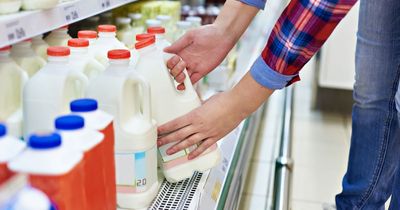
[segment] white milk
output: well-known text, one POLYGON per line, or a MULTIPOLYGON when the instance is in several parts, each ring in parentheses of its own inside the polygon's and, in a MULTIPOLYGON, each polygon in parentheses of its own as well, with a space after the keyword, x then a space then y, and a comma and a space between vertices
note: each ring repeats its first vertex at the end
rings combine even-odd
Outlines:
POLYGON ((191 22, 185 21, 178 21, 176 24, 176 30, 174 35, 174 39, 175 41, 177 40, 184 35, 187 31, 188 30, 191 28, 192 24, 191 22))
MULTIPOLYGON (((130 64, 132 67, 135 67, 139 59, 139 54, 135 47, 134 47, 129 51, 131 51, 131 55, 130 64)), ((155 35, 153 34, 149 34, 145 33, 147 34, 137 34, 136 37, 135 36, 137 42, 153 37, 155 37, 155 35)))
MULTIPOLYGON (((153 118, 157 121, 158 125, 163 124, 183 115, 200 106, 201 102, 192 85, 186 71, 185 70, 186 78, 184 83, 186 88, 184 91, 177 91, 174 79, 170 74, 163 60, 163 53, 155 46, 155 40, 150 38, 136 44, 140 57, 136 70, 144 76, 149 81, 151 88, 153 118)), ((164 174, 167 180, 171 182, 176 182, 192 176, 194 171, 204 171, 217 165, 220 159, 220 152, 216 145, 206 151, 199 157, 193 160, 188 161, 187 155, 193 148, 180 151, 172 155, 167 155, 166 150, 177 142, 175 142, 158 148, 163 160, 162 166, 164 174)))
POLYGON ((25 70, 29 76, 30 77, 31 77, 46 64, 46 61, 38 55, 35 52, 32 48, 32 41, 30 40, 26 40, 19 43, 15 44, 14 44, 11 50, 11 56, 21 68, 25 70))
POLYGON ((22 141, 18 139, 7 134, 7 130, 6 125, 2 124, 0 124, 0 185, 5 182, 10 178, 12 177, 14 173, 7 167, 7 164, 18 155, 25 149, 25 143, 22 141))
POLYGON ((69 48, 65 47, 48 47, 48 64, 29 80, 25 86, 23 99, 24 121, 24 135, 26 138, 29 134, 38 131, 53 129, 53 121, 56 116, 69 113, 69 103, 73 100, 82 97, 84 94, 84 90, 88 83, 87 77, 82 73, 76 71, 72 71, 68 65, 70 52, 69 48))
POLYGON ((125 44, 126 47, 131 48, 133 47, 135 34, 130 24, 132 19, 124 17, 119 17, 117 18, 116 19, 116 23, 118 27, 117 36, 117 37, 121 42, 125 44))
POLYGON ((117 188, 117 201, 119 208, 140 209, 148 207, 156 195, 158 189, 157 166, 157 158, 156 145, 157 133, 155 125, 151 118, 150 97, 150 92, 148 84, 132 70, 129 64, 129 60, 130 54, 128 50, 114 50, 109 52, 110 64, 106 71, 101 75, 93 80, 90 85, 87 92, 88 96, 97 100, 101 109, 107 112, 115 117, 114 127, 115 133, 115 152, 116 166, 117 188))
POLYGON ((95 77, 105 70, 105 67, 98 61, 92 56, 89 53, 88 49, 89 45, 89 41, 85 39, 71 39, 68 41, 68 45, 70 48, 71 52, 69 65, 70 67, 73 71, 77 71, 85 74, 88 78, 89 79, 91 79, 95 77))
POLYGON ((22 3, 22 1, 20 0, 0 0, 0 15, 13 13, 18 12, 21 7, 22 3))
POLYGON ((32 40, 32 47, 36 54, 40 56, 41 57, 46 60, 47 58, 47 49, 49 46, 43 39, 43 35, 38 35, 40 36, 33 37, 32 40))
POLYGON ((50 46, 68 46, 68 40, 72 38, 68 33, 68 26, 65 26, 58 29, 54 30, 44 39, 48 44, 50 46))
POLYGON ((0 48, 0 120, 6 123, 10 134, 18 138, 22 137, 22 98, 23 88, 25 84, 28 80, 28 74, 20 67, 16 64, 14 60, 10 58, 10 47, 0 48))
MULTIPOLYGON (((146 30, 150 34, 154 34, 156 37, 156 45, 158 49, 162 52, 163 52, 164 48, 165 48, 171 45, 171 44, 165 37, 165 28, 161 27, 150 27, 146 30)), ((164 61, 167 62, 169 58, 171 58, 172 55, 171 54, 163 53, 164 57, 164 61)))
POLYGON ((29 139, 28 144, 28 148, 10 162, 8 165, 11 170, 15 172, 27 174, 29 178, 30 185, 42 191, 54 202, 56 209, 62 210, 75 209, 86 209, 84 189, 83 168, 84 164, 82 161, 84 155, 80 152, 72 151, 65 147, 61 146, 61 136, 56 133, 44 133, 32 135, 29 139))
POLYGON ((108 64, 108 62, 107 55, 108 51, 115 49, 127 49, 125 45, 116 38, 116 26, 112 25, 99 25, 98 28, 98 38, 95 45, 94 46, 94 50, 97 54, 95 56, 97 60, 105 66, 109 65, 108 64))
POLYGON ((97 38, 97 33, 96 31, 88 30, 82 30, 78 32, 78 38, 81 39, 87 39, 89 42, 88 53, 91 55, 89 56, 95 57, 95 45, 97 38))
POLYGON ((56 6, 59 2, 59 0, 23 0, 22 3, 22 9, 26 10, 30 10, 47 9, 52 8, 56 6))

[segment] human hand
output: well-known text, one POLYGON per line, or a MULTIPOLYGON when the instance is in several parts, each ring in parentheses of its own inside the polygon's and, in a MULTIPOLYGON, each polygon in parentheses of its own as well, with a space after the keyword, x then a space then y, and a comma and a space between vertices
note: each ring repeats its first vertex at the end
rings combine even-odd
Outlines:
MULTIPOLYGON (((183 83, 185 76, 182 71, 186 68, 192 83, 196 83, 198 81, 205 75, 218 66, 223 60, 235 44, 236 40, 233 39, 226 35, 222 28, 214 24, 203 26, 197 29, 190 30, 178 40, 170 46, 164 49, 166 53, 177 54, 167 61, 167 65, 175 79, 179 83, 183 83)), ((182 89, 182 84, 177 89, 182 89)))
POLYGON ((240 106, 233 101, 228 91, 223 93, 220 93, 212 97, 201 106, 189 113, 183 116, 158 127, 158 131, 159 135, 158 144, 159 147, 176 141, 176 144, 167 150, 167 154, 170 155, 196 144, 200 144, 196 149, 189 154, 188 159, 193 159, 198 156, 235 128, 247 115, 239 112, 240 106))

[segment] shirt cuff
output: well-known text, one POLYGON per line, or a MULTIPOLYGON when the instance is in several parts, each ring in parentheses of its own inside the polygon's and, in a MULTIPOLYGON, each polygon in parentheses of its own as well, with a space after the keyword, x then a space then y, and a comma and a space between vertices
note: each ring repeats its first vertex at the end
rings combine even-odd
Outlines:
POLYGON ((268 66, 261 56, 257 58, 250 70, 250 72, 254 80, 261 85, 272 90, 281 89, 285 87, 294 79, 299 76, 297 74, 295 75, 284 75, 280 73, 277 72, 268 66))
POLYGON ((266 0, 238 0, 241 2, 248 5, 253 6, 259 9, 263 10, 265 6, 266 2, 266 0))

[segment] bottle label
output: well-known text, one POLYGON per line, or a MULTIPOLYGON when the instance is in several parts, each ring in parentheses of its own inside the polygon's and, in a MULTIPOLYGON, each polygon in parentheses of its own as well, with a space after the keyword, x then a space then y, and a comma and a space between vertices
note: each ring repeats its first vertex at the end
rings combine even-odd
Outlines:
POLYGON ((154 147, 148 151, 130 152, 115 152, 117 187, 117 191, 120 193, 136 193, 143 192, 150 188, 157 180, 157 166, 156 147, 154 147))

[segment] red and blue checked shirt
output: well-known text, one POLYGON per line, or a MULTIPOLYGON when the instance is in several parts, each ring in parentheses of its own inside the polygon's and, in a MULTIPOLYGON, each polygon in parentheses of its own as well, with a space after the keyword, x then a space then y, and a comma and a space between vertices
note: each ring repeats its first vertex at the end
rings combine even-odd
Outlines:
MULTIPOLYGON (((292 0, 283 12, 278 20, 271 33, 267 44, 261 55, 255 62, 250 70, 252 77, 260 84, 271 89, 281 89, 299 80, 299 72, 302 68, 322 46, 337 25, 345 16, 352 7, 358 0, 292 0)), ((239 0, 244 3, 262 9, 265 7, 265 0, 239 0)))

